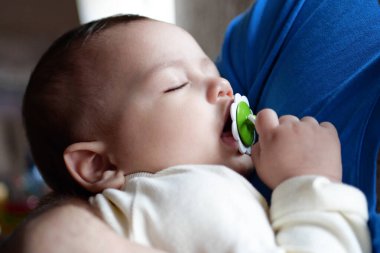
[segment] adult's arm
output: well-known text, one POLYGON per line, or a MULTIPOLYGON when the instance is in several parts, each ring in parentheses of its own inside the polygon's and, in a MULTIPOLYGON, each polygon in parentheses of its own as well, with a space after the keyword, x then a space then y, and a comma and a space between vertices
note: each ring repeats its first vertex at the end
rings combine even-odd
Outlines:
POLYGON ((115 253, 124 253, 128 252, 139 253, 156 253, 163 252, 140 246, 131 242, 118 235, 108 226, 102 221, 96 215, 85 201, 73 198, 59 201, 60 203, 49 206, 38 211, 26 220, 0 247, 0 252, 7 253, 27 253, 44 252, 65 253, 69 252, 92 253, 102 253, 106 252, 115 253))

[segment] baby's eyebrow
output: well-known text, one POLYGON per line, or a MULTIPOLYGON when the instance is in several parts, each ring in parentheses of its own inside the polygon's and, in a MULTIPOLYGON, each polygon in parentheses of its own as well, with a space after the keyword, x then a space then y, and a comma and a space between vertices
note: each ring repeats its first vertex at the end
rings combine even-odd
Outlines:
POLYGON ((209 58, 207 57, 205 57, 201 59, 201 66, 204 67, 210 67, 210 65, 214 67, 216 67, 215 63, 209 58))
MULTIPOLYGON (((167 62, 163 62, 156 65, 151 68, 147 73, 147 75, 151 75, 164 69, 171 68, 178 68, 183 66, 187 63, 182 59, 176 59, 178 60, 174 60, 167 62)), ((214 62, 212 61, 207 57, 203 57, 198 60, 194 60, 195 65, 196 64, 200 64, 198 65, 203 68, 208 67, 215 67, 216 69, 214 62)))
POLYGON ((205 57, 201 59, 201 67, 205 69, 211 69, 215 71, 215 73, 219 75, 219 72, 214 62, 209 58, 207 57, 205 57))
POLYGON ((158 64, 154 66, 149 70, 148 69, 147 75, 149 76, 164 69, 171 68, 179 67, 184 64, 183 63, 182 60, 178 59, 180 60, 175 60, 167 62, 163 62, 158 64))

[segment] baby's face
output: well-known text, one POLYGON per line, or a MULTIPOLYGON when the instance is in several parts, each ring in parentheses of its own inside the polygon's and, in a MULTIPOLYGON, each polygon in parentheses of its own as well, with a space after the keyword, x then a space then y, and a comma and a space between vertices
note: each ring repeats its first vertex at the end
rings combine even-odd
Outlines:
POLYGON ((137 171, 144 171, 155 172, 169 166, 180 164, 222 164, 228 166, 241 173, 246 172, 252 168, 252 163, 250 157, 239 153, 236 143, 230 134, 223 131, 229 116, 230 105, 233 101, 233 92, 228 81, 221 78, 213 62, 208 58, 195 41, 189 34, 176 26, 154 21, 140 21, 127 25, 121 25, 106 31, 101 39, 104 46, 96 52, 100 59, 98 69, 105 83, 113 89, 109 105, 111 109, 117 111, 115 115, 116 123, 111 134, 106 139, 106 145, 112 161, 119 169, 123 169, 127 174, 137 171))

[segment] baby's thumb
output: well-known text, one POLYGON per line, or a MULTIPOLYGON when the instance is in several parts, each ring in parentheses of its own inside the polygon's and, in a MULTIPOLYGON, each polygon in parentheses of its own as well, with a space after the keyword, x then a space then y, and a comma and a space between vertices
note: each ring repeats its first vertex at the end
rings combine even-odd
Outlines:
POLYGON ((257 115, 256 121, 255 124, 256 130, 259 136, 264 134, 268 131, 272 130, 273 129, 279 125, 279 120, 277 114, 274 110, 270 109, 262 109, 257 115))
POLYGON ((260 156, 261 152, 260 143, 258 142, 256 143, 252 146, 251 158, 253 163, 253 164, 255 168, 259 165, 260 161, 260 156))

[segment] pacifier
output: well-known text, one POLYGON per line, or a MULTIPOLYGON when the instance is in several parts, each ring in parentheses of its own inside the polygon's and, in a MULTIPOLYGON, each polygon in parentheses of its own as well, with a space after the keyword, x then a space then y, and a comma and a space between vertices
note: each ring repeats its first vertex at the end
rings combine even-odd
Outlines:
POLYGON ((232 134, 234 139, 238 142, 238 146, 239 150, 242 154, 246 154, 251 155, 251 145, 255 142, 256 138, 255 122, 256 118, 249 106, 249 102, 247 97, 243 96, 236 92, 233 103, 230 108, 230 113, 232 121, 232 134))

